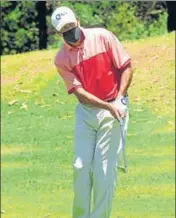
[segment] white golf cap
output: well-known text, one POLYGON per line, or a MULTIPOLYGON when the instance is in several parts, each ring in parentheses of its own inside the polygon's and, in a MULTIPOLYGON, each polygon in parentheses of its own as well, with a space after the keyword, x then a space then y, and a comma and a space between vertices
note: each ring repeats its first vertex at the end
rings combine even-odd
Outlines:
POLYGON ((70 29, 76 27, 77 23, 77 21, 76 17, 74 13, 70 8, 63 6, 58 8, 53 12, 53 13, 51 17, 51 20, 52 24, 56 30, 60 32, 64 32, 63 27, 68 24, 70 24, 70 29))

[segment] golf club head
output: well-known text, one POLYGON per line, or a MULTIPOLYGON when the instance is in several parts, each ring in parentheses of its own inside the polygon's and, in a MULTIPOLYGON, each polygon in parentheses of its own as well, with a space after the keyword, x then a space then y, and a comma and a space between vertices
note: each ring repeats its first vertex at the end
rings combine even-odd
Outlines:
POLYGON ((122 167, 118 166, 118 169, 123 172, 126 173, 128 173, 128 168, 126 167, 122 167))

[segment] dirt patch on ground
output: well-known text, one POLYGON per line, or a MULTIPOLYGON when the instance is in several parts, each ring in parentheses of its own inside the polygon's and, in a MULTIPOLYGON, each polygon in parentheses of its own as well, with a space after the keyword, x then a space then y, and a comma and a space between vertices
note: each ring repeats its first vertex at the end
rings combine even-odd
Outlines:
POLYGON ((1 85, 10 85, 16 82, 16 80, 17 82, 20 77, 13 77, 5 76, 1 76, 1 85))
POLYGON ((54 65, 54 52, 48 51, 46 51, 43 53, 40 51, 36 52, 26 53, 5 57, 7 56, 2 56, 1 65, 1 83, 3 86, 8 85, 6 86, 19 82, 17 81, 23 78, 27 81, 32 80, 32 79, 40 74, 44 74, 44 78, 50 74, 56 73, 56 69, 54 65))
POLYGON ((28 146, 28 150, 26 147, 22 146, 8 147, 10 146, 3 145, 3 147, 1 149, 1 153, 2 155, 15 154, 26 152, 35 152, 39 150, 38 148, 34 148, 30 147, 30 149, 28 146))
POLYGON ((1 153, 2 155, 5 154, 19 153, 23 152, 25 148, 21 146, 17 147, 4 147, 4 145, 2 149, 1 147, 1 153))
POLYGON ((16 168, 25 168, 33 166, 32 165, 32 163, 21 162, 19 163, 13 163, 15 162, 11 163, 6 162, 4 163, 5 162, 1 163, 1 168, 11 168, 9 169, 16 168))
POLYGON ((132 62, 134 66, 134 68, 142 68, 144 69, 146 67, 151 68, 155 63, 155 67, 158 66, 160 66, 162 63, 162 58, 166 61, 172 61, 174 58, 174 48, 171 47, 166 45, 161 46, 155 45, 151 44, 153 45, 144 45, 139 47, 139 46, 135 48, 135 46, 133 45, 129 45, 126 47, 128 51, 132 58, 132 62))

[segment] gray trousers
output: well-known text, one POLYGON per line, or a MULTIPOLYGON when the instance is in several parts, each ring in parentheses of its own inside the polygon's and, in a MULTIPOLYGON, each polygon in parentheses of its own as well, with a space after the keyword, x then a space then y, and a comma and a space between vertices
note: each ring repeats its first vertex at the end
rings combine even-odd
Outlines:
MULTIPOLYGON (((117 168, 116 166, 119 161, 122 144, 121 145, 120 125, 118 121, 111 115, 109 111, 88 106, 79 103, 76 110, 76 119, 75 142, 75 158, 73 166, 74 166, 74 191, 73 214, 72 218, 109 218, 111 212, 112 202, 117 180, 117 168), (93 207, 91 212, 91 195, 93 202, 93 207)), ((124 130, 126 133, 128 120, 128 99, 125 97, 127 115, 125 121, 124 130)), ((111 103, 117 105, 117 108, 121 107, 124 110, 124 106, 117 99, 111 103)))

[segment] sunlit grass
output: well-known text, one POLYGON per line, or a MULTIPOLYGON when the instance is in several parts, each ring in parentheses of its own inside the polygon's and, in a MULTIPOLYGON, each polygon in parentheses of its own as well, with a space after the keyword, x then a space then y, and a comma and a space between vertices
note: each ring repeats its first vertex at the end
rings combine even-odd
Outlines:
MULTIPOLYGON (((8 218, 71 218, 73 194, 73 174, 72 163, 74 155, 74 132, 76 99, 72 96, 68 96, 63 82, 57 73, 53 64, 53 60, 56 50, 40 51, 18 55, 2 57, 2 142, 1 150, 2 158, 2 208, 5 212, 1 217, 8 218)), ((120 171, 118 187, 115 193, 115 198, 113 203, 112 218, 169 218, 174 217, 174 196, 175 190, 174 181, 175 173, 174 169, 175 153, 174 144, 175 140, 174 125, 174 83, 174 33, 163 36, 124 44, 132 56, 135 70, 133 84, 130 90, 130 100, 131 110, 130 123, 127 141, 127 153, 129 168, 129 172, 126 174, 120 171)))

